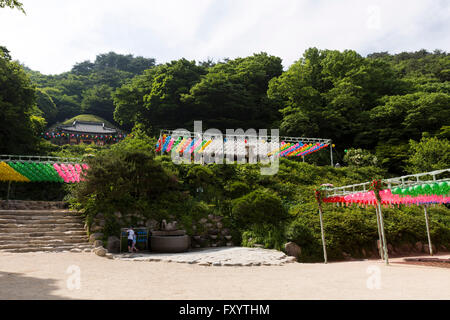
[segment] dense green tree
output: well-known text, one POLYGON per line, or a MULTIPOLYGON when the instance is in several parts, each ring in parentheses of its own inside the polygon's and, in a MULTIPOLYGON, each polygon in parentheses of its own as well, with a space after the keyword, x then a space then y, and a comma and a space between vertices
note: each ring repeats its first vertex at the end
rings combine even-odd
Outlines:
POLYGON ((321 50, 312 47, 306 51, 301 59, 296 62, 285 72, 280 77, 272 79, 269 85, 268 96, 280 105, 283 118, 280 127, 283 134, 307 136, 330 137, 338 144, 349 144, 355 142, 362 146, 370 146, 372 137, 365 137, 366 125, 370 111, 377 103, 377 99, 384 95, 393 94, 399 84, 393 71, 386 62, 365 59, 352 50, 339 51, 321 50))
POLYGON ((85 113, 97 115, 109 121, 113 121, 113 117, 114 107, 112 96, 112 88, 105 84, 104 84, 86 90, 83 95, 82 105, 82 109, 83 113, 85 113))
POLYGON ((37 88, 36 93, 36 103, 38 108, 42 111, 42 115, 45 119, 48 124, 50 125, 54 123, 56 119, 57 113, 58 115, 58 110, 55 104, 50 96, 45 90, 37 88))
POLYGON ((16 0, 0 0, 0 8, 3 8, 8 7, 13 9, 15 8, 25 13, 24 9, 23 8, 23 4, 20 2, 16 0))
POLYGON ((203 120, 203 126, 207 128, 217 128, 222 130, 240 128, 268 128, 275 121, 279 119, 278 106, 267 98, 266 93, 270 79, 280 75, 282 71, 281 59, 264 53, 260 53, 246 58, 239 58, 223 63, 219 63, 208 69, 208 73, 196 84, 189 90, 189 94, 183 95, 182 100, 191 106, 195 119, 203 120))
POLYGON ((41 122, 44 119, 32 115, 33 109, 35 105, 35 89, 29 78, 20 65, 16 62, 11 61, 10 56, 2 49, 0 49, 0 153, 5 154, 27 153, 33 150, 37 141, 36 135, 37 131, 36 124, 41 122))
POLYGON ((417 173, 450 168, 450 141, 446 139, 440 139, 433 137, 428 138, 424 137, 418 142, 410 139, 410 148, 409 157, 407 161, 408 165, 407 170, 411 173, 417 173))
POLYGON ((166 128, 173 129, 193 126, 192 110, 189 105, 181 100, 182 94, 187 94, 192 86, 200 80, 201 75, 205 74, 205 68, 196 65, 195 61, 189 61, 185 59, 181 59, 166 64, 160 65, 151 70, 147 70, 144 74, 118 90, 114 95, 114 99, 116 107, 115 118, 120 123, 142 123, 148 128, 153 128, 155 134, 160 129, 166 128))

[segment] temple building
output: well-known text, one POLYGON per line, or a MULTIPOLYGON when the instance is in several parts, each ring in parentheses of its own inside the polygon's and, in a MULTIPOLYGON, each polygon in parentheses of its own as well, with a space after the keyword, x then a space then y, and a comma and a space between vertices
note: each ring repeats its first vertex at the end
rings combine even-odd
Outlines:
POLYGON ((59 144, 81 144, 79 143, 102 145, 115 143, 123 139, 126 135, 121 132, 117 129, 105 126, 105 123, 97 122, 92 122, 75 120, 71 125, 61 125, 56 128, 56 132, 47 133, 47 138, 54 140, 57 138, 59 144))

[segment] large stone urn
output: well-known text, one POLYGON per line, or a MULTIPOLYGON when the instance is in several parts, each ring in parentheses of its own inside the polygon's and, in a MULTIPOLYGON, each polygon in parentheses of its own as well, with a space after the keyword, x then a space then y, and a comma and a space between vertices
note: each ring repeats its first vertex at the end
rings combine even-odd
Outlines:
POLYGON ((152 231, 152 234, 150 238, 150 248, 152 252, 171 253, 184 252, 188 250, 190 246, 190 237, 186 235, 186 230, 176 230, 176 222, 168 223, 163 219, 161 226, 161 231, 152 231))

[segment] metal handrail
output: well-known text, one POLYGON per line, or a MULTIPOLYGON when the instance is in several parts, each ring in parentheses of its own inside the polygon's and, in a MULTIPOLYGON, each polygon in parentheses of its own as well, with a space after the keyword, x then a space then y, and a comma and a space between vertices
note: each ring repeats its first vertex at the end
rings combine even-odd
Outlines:
MULTIPOLYGON (((450 178, 445 178, 437 179, 436 176, 446 172, 450 172, 450 168, 448 169, 436 170, 434 171, 416 174, 407 175, 393 178, 386 179, 382 179, 382 181, 388 184, 388 188, 392 188, 393 186, 398 187, 404 188, 405 187, 410 187, 423 184, 435 183, 447 181, 450 181, 450 178), (420 180, 420 178, 425 176, 432 176, 434 180, 420 180), (416 178, 416 181, 406 180, 409 178, 416 178)), ((372 182, 367 182, 337 187, 328 187, 323 189, 326 191, 327 195, 334 196, 347 195, 355 193, 364 192, 368 191, 369 187, 372 182), (351 191, 347 191, 346 189, 352 189, 351 191)))
MULTIPOLYGON (((279 136, 277 141, 293 142, 297 143, 298 142, 317 142, 327 144, 331 144, 333 140, 329 139, 315 138, 301 137, 279 136)), ((261 139, 265 138, 267 142, 271 141, 271 135, 260 136, 262 135, 236 134, 229 134, 225 133, 221 135, 225 138, 227 137, 250 138, 257 138, 261 139)), ((200 136, 204 136, 209 137, 218 136, 213 133, 203 133, 187 132, 182 136, 194 138, 200 136)), ((176 130, 160 130, 160 137, 164 134, 168 135, 172 135, 176 130)))
POLYGON ((82 162, 82 158, 65 157, 45 156, 41 156, 19 155, 0 155, 0 161, 10 161, 31 162, 36 162, 57 163, 55 162, 61 163, 82 162))

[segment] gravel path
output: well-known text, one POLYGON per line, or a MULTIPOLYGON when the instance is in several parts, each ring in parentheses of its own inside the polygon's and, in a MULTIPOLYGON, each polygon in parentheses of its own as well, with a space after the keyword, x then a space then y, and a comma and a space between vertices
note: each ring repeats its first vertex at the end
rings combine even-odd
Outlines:
POLYGON ((450 269, 442 268, 396 264, 393 258, 391 266, 386 266, 380 261, 359 261, 322 264, 312 264, 290 263, 280 266, 215 267, 201 266, 197 264, 157 262, 142 262, 106 259, 91 253, 0 253, 0 299, 193 299, 197 300, 220 299, 389 299, 450 299, 450 269), (79 288, 74 280, 79 273, 79 288))

